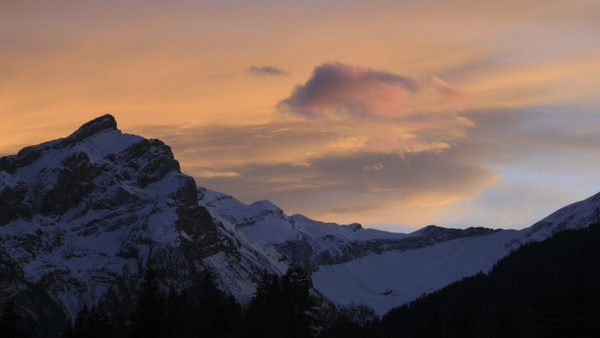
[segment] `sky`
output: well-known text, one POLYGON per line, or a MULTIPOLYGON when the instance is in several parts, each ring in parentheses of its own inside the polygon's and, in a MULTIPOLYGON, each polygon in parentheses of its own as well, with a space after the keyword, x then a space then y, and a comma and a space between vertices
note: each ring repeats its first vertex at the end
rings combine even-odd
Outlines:
POLYGON ((358 222, 367 227, 403 232, 431 224, 449 227, 487 226, 497 228, 525 228, 562 206, 585 198, 600 191, 600 31, 600 1, 467 0, 425 1, 180 1, 96 1, 0 1, 0 156, 13 154, 25 146, 67 136, 85 122, 107 113, 114 115, 120 130, 169 143, 184 172, 193 176, 198 185, 230 194, 246 203, 268 198, 289 214, 300 213, 317 220, 340 223, 358 222))

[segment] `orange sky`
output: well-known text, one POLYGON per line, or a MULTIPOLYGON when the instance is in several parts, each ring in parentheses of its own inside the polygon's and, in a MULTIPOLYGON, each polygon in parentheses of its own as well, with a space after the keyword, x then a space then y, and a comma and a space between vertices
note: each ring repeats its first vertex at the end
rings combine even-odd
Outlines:
POLYGON ((232 194, 246 202, 268 198, 289 213, 301 213, 321 221, 358 222, 375 227, 400 230, 424 225, 526 227, 549 211, 600 190, 599 163, 594 154, 600 143, 597 131, 600 124, 600 4, 596 1, 418 1, 301 1, 38 1, 0 2, 0 154, 15 154, 21 147, 65 136, 88 120, 105 113, 114 114, 122 131, 161 139, 170 144, 184 171, 196 177, 197 184, 232 194))

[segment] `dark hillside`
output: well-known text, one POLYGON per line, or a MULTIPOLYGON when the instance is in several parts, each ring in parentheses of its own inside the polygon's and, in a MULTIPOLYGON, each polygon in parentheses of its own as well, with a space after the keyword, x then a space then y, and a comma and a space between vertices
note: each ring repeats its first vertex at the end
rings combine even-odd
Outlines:
POLYGON ((545 241, 526 244, 497 263, 488 275, 480 274, 464 279, 408 305, 394 309, 381 319, 381 330, 392 335, 421 336, 497 337, 504 336, 529 336, 552 337, 597 336, 600 332, 600 223, 584 229, 560 232, 545 241))
MULTIPOLYGON (((365 336, 402 337, 600 337, 600 224, 594 224, 587 228, 560 232, 544 241, 526 244, 499 261, 487 275, 480 273, 474 276, 465 278, 444 288, 401 307, 391 310, 381 320, 354 331, 365 336)), ((324 332, 323 336, 339 336, 339 329, 351 326, 338 324, 324 332)))

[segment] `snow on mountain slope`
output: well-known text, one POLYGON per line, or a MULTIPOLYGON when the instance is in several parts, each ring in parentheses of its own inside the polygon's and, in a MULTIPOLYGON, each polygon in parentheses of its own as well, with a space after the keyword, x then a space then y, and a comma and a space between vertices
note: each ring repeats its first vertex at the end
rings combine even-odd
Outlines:
POLYGON ((561 209, 529 228, 521 230, 494 230, 482 228, 461 229, 447 229, 429 226, 409 234, 392 233, 370 229, 363 229, 358 223, 347 226, 314 221, 300 215, 287 216, 278 208, 267 200, 246 205, 227 195, 199 188, 199 203, 236 226, 237 232, 267 247, 274 248, 290 262, 301 265, 313 271, 312 278, 316 289, 337 304, 347 306, 354 304, 368 305, 381 315, 393 307, 412 301, 423 294, 433 291, 462 278, 482 271, 488 272, 496 261, 526 242, 543 240, 559 230, 583 227, 599 219, 600 194, 561 209))
POLYGON ((406 234, 394 233, 371 229, 364 229, 358 224, 343 226, 333 223, 326 223, 314 221, 301 215, 296 215, 289 217, 283 216, 283 211, 269 201, 260 201, 247 205, 242 203, 231 196, 221 193, 200 188, 199 197, 199 202, 231 222, 244 229, 249 233, 254 233, 265 239, 267 243, 279 243, 296 238, 299 232, 312 238, 325 237, 331 235, 349 240, 394 239, 405 238, 406 234), (279 233, 273 234, 274 229, 279 233), (268 239, 264 236, 273 236, 268 239), (283 228, 276 230, 277 226, 283 228))
POLYGON ((447 229, 431 226, 412 234, 393 233, 371 229, 363 229, 359 224, 343 225, 315 221, 300 215, 286 216, 283 211, 268 201, 261 201, 248 205, 242 203, 228 195, 200 188, 198 192, 199 204, 204 206, 214 214, 219 216, 236 226, 237 231, 267 247, 274 248, 288 260, 309 270, 316 270, 318 266, 336 264, 353 260, 374 253, 380 253, 395 250, 403 251, 427 246, 457 238, 475 236, 491 233, 495 230, 482 228, 472 228, 464 230, 454 229, 447 229))
MULTIPOLYGON (((172 157, 170 149, 159 140, 149 140, 117 131, 115 119, 107 115, 87 123, 69 137, 25 148, 16 155, 0 158, 0 173, 2 174, 0 232, 1 245, 22 268, 26 279, 41 286, 73 316, 83 303, 93 303, 112 287, 122 286, 126 287, 136 282, 141 268, 148 260, 166 250, 171 250, 170 257, 174 259, 183 254, 177 248, 178 231, 175 225, 179 222, 182 205, 179 197, 191 183, 193 190, 195 185, 190 177, 178 173, 179 165, 172 157)), ((183 269, 175 274, 186 276, 183 269)))
POLYGON ((463 277, 491 268, 494 263, 509 252, 513 246, 521 244, 519 232, 515 231, 503 231, 480 228, 474 228, 463 230, 442 228, 430 226, 409 234, 394 233, 362 228, 358 223, 346 226, 314 221, 300 215, 287 216, 278 208, 267 200, 246 205, 227 195, 199 188, 199 203, 232 224, 239 235, 275 250, 289 262, 311 270, 315 288, 336 303, 341 305, 364 304, 374 308, 379 315, 392 308, 412 300, 424 293, 434 290, 463 277))
POLYGON ((312 276, 315 287, 337 304, 345 305, 358 304, 365 304, 370 306, 380 315, 394 307, 412 301, 425 293, 429 293, 463 277, 472 275, 482 271, 487 272, 496 261, 510 252, 512 247, 505 245, 517 237, 517 231, 500 231, 485 236, 464 238, 453 240, 422 248, 405 251, 393 251, 380 254, 373 254, 342 264, 321 267, 312 276))
POLYGON ((574 229, 586 227, 592 223, 600 221, 600 192, 584 200, 568 205, 554 212, 550 215, 539 221, 532 226, 524 230, 528 239, 540 241, 558 231, 569 229, 574 229))

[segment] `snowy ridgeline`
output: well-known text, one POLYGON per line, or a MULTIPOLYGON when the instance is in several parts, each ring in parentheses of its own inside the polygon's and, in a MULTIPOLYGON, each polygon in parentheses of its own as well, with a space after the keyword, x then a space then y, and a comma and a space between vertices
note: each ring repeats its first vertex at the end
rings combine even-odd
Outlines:
POLYGON ((262 201, 246 205, 227 195, 199 188, 200 202, 214 214, 232 224, 236 233, 266 248, 275 248, 296 263, 309 261, 313 270, 312 277, 315 288, 337 304, 348 306, 354 304, 366 304, 381 314, 396 306, 409 302, 426 293, 430 293, 466 276, 489 271, 496 261, 524 243, 543 240, 556 231, 587 226, 597 219, 600 195, 593 196, 585 200, 563 208, 530 227, 522 230, 494 230, 479 228, 463 230, 441 228, 432 226, 407 234, 401 234, 362 228, 357 224, 346 226, 314 221, 300 215, 285 216, 281 210, 268 201, 262 201), (286 252, 283 248, 296 247, 296 252, 286 252), (334 259, 324 260, 319 257, 340 257, 336 263, 334 259))

